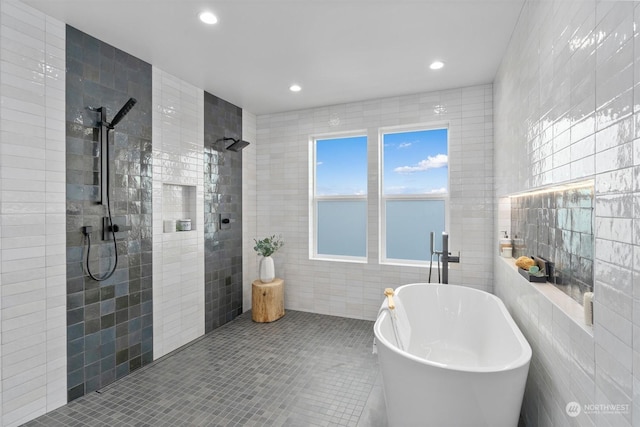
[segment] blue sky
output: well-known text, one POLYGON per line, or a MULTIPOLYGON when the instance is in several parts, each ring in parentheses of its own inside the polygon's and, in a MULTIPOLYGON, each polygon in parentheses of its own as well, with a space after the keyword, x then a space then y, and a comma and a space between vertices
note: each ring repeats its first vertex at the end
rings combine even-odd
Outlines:
POLYGON ((447 129, 417 131, 385 134, 383 140, 383 161, 384 165, 383 172, 384 176, 383 187, 385 194, 415 194, 436 193, 446 191, 447 187, 448 171, 447 129))
MULTIPOLYGON (((437 129, 436 130, 404 132, 385 134, 383 139, 384 185, 384 194, 421 194, 446 191, 448 172, 447 129, 437 129)), ((367 140, 365 136, 356 137, 316 140, 316 186, 316 195, 342 195, 367 194, 367 140)))
POLYGON ((316 195, 342 195, 367 194, 367 139, 365 135, 356 137, 316 140, 316 195))

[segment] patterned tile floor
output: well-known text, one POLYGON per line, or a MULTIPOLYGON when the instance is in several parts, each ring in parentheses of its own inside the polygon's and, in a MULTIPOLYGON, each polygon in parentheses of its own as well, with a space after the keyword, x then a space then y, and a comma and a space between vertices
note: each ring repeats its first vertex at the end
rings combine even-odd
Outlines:
POLYGON ((313 314, 288 310, 284 318, 272 323, 253 323, 249 312, 189 345, 166 356, 97 392, 87 395, 30 422, 25 426, 110 426, 333 426, 386 427, 385 412, 376 356, 372 354, 373 322, 313 314))

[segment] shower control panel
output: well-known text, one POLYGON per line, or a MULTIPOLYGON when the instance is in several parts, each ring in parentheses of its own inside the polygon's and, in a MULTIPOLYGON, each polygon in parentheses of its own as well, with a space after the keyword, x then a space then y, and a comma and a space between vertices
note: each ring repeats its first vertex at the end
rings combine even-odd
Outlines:
POLYGON ((229 214, 218 214, 218 229, 221 230, 227 229, 231 228, 231 223, 236 221, 233 219, 231 219, 229 214))
POLYGON ((111 240, 113 237, 112 232, 115 232, 116 239, 120 239, 127 238, 127 232, 133 228, 129 225, 127 225, 127 216, 113 216, 111 222, 109 217, 103 217, 102 238, 104 240, 111 240))

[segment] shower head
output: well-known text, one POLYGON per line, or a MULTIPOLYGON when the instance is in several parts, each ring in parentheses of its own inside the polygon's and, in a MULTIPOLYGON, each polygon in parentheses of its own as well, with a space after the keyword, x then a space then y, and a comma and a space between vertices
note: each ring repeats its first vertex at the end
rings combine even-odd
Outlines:
POLYGON ((217 141, 233 141, 231 144, 225 147, 228 151, 238 152, 246 147, 251 144, 250 143, 244 140, 237 139, 228 137, 225 137, 217 141))
POLYGON ((137 102, 138 101, 134 98, 130 98, 125 104, 116 114, 112 120, 110 124, 110 128, 113 129, 124 117, 133 107, 137 102))
POLYGON ((242 140, 235 140, 232 144, 225 148, 230 151, 239 152, 250 144, 249 142, 242 140))

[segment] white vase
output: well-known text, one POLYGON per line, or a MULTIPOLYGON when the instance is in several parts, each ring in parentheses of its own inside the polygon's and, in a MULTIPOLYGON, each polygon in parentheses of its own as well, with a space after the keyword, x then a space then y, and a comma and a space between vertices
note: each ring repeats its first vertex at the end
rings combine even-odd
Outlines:
POLYGON ((275 277, 275 273, 274 262, 270 256, 266 256, 260 260, 259 269, 259 278, 262 283, 269 283, 273 281, 275 277))

